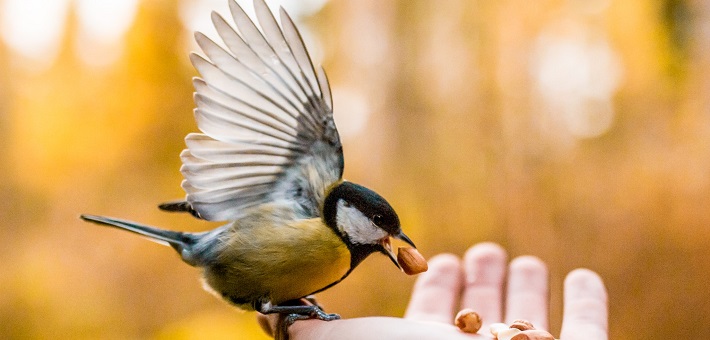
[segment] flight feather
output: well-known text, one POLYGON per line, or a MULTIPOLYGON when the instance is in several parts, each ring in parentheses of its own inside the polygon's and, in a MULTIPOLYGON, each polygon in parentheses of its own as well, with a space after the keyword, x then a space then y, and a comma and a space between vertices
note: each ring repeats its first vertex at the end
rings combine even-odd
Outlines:
POLYGON ((327 78, 322 68, 315 69, 299 32, 285 10, 280 10, 280 26, 263 0, 254 0, 258 27, 235 1, 229 0, 229 6, 235 29, 220 14, 212 13, 212 20, 224 47, 198 32, 195 38, 204 55, 192 54, 190 60, 201 75, 194 80, 196 106, 194 114, 200 133, 191 133, 186 138, 187 147, 181 154, 186 202, 167 203, 163 209, 189 211, 199 217, 208 220, 237 220, 249 207, 275 201, 294 202, 304 218, 319 216, 327 189, 342 178, 343 164, 342 148, 332 114, 332 99, 327 78))

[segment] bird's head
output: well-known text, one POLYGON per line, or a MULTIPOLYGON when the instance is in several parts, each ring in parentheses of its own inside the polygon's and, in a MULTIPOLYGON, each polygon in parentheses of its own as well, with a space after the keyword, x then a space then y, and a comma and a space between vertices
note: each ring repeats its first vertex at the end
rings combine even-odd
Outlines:
POLYGON ((388 256, 397 267, 401 270, 391 246, 391 238, 400 239, 416 248, 413 242, 402 232, 399 219, 395 211, 383 197, 371 190, 362 186, 347 181, 343 181, 331 190, 325 200, 323 217, 327 225, 333 229, 344 241, 353 253, 354 266, 372 252, 378 251, 388 256))

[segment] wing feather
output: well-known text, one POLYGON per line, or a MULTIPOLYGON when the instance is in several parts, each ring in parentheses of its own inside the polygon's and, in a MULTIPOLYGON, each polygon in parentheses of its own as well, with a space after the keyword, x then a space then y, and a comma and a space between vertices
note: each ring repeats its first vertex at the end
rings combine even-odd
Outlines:
POLYGON ((191 54, 190 58, 193 64, 207 84, 211 87, 221 92, 229 95, 249 105, 273 112, 283 112, 289 114, 293 117, 299 117, 299 113, 295 110, 291 110, 276 103, 274 99, 255 91, 251 88, 243 83, 237 81, 222 69, 196 54, 191 54))
POLYGON ((305 76, 304 80, 308 83, 308 88, 313 89, 316 96, 321 97, 320 89, 317 85, 318 83, 311 60, 301 36, 291 18, 281 6, 280 9, 280 14, 283 27, 284 36, 287 42, 287 52, 285 48, 284 53, 293 57, 294 58, 301 73, 305 76))
MULTIPOLYGON (((297 75, 298 67, 296 61, 290 53, 289 47, 284 39, 282 32, 270 10, 264 2, 254 2, 255 12, 261 28, 264 33, 263 36, 267 42, 271 49, 282 62, 289 72, 293 75, 297 75)), ((306 87, 306 94, 310 94, 308 91, 310 87, 306 87)))
POLYGON ((272 101, 293 117, 297 117, 299 108, 283 94, 270 85, 263 79, 259 77, 244 65, 210 39, 203 34, 198 32, 195 36, 196 41, 203 51, 213 64, 231 78, 239 82, 261 96, 272 101))
POLYGON ((317 77, 318 75, 318 83, 321 89, 323 99, 329 110, 332 112, 333 108, 333 102, 330 88, 328 79, 325 71, 321 65, 318 69, 317 77))
POLYGON ((190 59, 202 77, 194 79, 196 109, 193 114, 201 133, 191 133, 185 138, 187 149, 181 153, 183 182, 187 203, 199 217, 209 220, 231 220, 239 218, 251 207, 276 200, 294 202, 307 219, 319 216, 325 194, 331 185, 342 178, 342 149, 332 115, 332 99, 327 77, 321 68, 316 73, 300 34, 293 22, 283 9, 280 10, 281 27, 263 0, 254 0, 259 28, 234 0, 229 0, 230 14, 236 25, 236 30, 221 16, 213 12, 212 21, 225 47, 197 32, 195 38, 205 57, 192 53, 190 59))
POLYGON ((263 124, 246 119, 244 115, 229 115, 231 112, 214 107, 204 102, 200 102, 197 109, 195 110, 196 122, 201 126, 211 124, 215 126, 215 134, 223 133, 227 139, 241 135, 246 139, 253 137, 269 137, 287 143, 300 144, 300 142, 293 136, 263 124))
POLYGON ((191 185, 189 185, 195 189, 199 189, 194 193, 188 194, 188 202, 211 203, 218 203, 227 200, 233 199, 236 197, 243 197, 268 194, 272 186, 271 183, 249 183, 242 187, 230 187, 210 189, 205 190, 204 188, 197 188, 191 185))
POLYGON ((251 106, 240 100, 208 86, 203 79, 195 78, 193 84, 196 90, 196 96, 200 96, 228 108, 233 111, 243 114, 256 119, 271 119, 282 124, 287 129, 294 132, 298 127, 298 123, 297 118, 289 115, 285 115, 281 112, 273 113, 275 112, 266 111, 258 107, 251 106))
POLYGON ((235 158, 229 158, 230 161, 242 159, 249 155, 287 158, 291 157, 292 152, 283 148, 266 145, 262 145, 246 143, 236 143, 230 144, 215 140, 210 137, 203 134, 195 133, 191 133, 186 138, 186 144, 192 153, 200 158, 211 160, 210 155, 238 156, 235 158))
MULTIPOLYGON (((234 1, 230 0, 229 5, 232 16, 244 40, 260 59, 274 71, 282 81, 286 82, 289 87, 293 91, 302 93, 305 100, 302 99, 302 105, 312 106, 312 100, 314 96, 312 87, 308 86, 307 81, 290 70, 279 57, 255 25, 241 7, 234 1)), ((321 127, 317 120, 312 120, 313 126, 316 130, 319 134, 321 127)), ((266 6, 261 0, 254 0, 255 7, 259 7, 259 2, 266 6)), ((309 106, 302 112, 309 113, 309 106)), ((304 115, 308 119, 313 118, 308 114, 304 115)), ((274 20, 272 15, 269 11, 268 15, 274 20)))
MULTIPOLYGON (((269 64, 268 60, 263 60, 227 22, 218 14, 213 12, 212 20, 220 36, 231 53, 248 68, 258 75, 283 96, 300 112, 305 112, 307 108, 303 105, 310 100, 303 91, 298 90, 298 84, 289 77, 284 80, 281 75, 275 71, 273 66, 269 64), (292 82, 288 82, 289 78, 292 82)), ((309 120, 304 122, 308 133, 310 133, 312 138, 317 138, 318 131, 317 123, 313 120, 309 118, 309 120)))
POLYGON ((191 153, 195 151, 189 150, 183 150, 181 157, 183 164, 180 171, 187 176, 217 177, 226 174, 240 174, 243 170, 234 168, 247 168, 253 171, 258 170, 259 167, 281 167, 291 163, 291 159, 287 157, 272 156, 256 154, 248 155, 240 155, 229 160, 216 160, 212 157, 208 156, 196 156, 191 153))
POLYGON ((292 136, 297 132, 296 128, 288 126, 279 121, 272 119, 268 119, 267 115, 255 115, 248 110, 243 112, 221 103, 213 98, 197 93, 195 96, 195 101, 198 107, 212 112, 216 116, 234 123, 235 124, 244 124, 255 125, 254 130, 260 130, 259 126, 264 129, 272 133, 281 134, 288 136, 292 136))
POLYGON ((239 32, 246 43, 253 52, 270 68, 278 75, 280 79, 284 82, 293 90, 300 89, 300 92, 304 94, 305 99, 307 100, 309 92, 302 87, 298 79, 293 76, 278 57, 275 52, 263 36, 257 27, 239 5, 234 1, 229 1, 230 12, 239 32))

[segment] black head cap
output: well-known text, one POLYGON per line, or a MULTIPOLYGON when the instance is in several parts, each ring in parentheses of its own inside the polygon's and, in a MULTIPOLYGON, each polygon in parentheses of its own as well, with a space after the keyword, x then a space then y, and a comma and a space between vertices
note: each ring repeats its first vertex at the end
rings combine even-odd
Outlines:
POLYGON ((325 200, 323 215, 325 222, 332 228, 336 228, 336 220, 337 204, 340 199, 353 206, 370 219, 377 226, 385 231, 389 234, 394 235, 401 233, 401 228, 398 216, 389 203, 381 196, 375 192, 363 186, 348 181, 344 181, 330 191, 325 200))
POLYGON ((395 211, 384 198, 373 191, 364 187, 350 182, 344 181, 331 190, 325 200, 324 205, 323 217, 326 223, 334 232, 338 234, 351 251, 351 270, 370 254, 374 252, 380 252, 388 256, 397 267, 402 269, 392 250, 390 239, 392 237, 402 240, 416 248, 413 242, 402 232, 399 219, 395 211), (343 213, 347 215, 345 225, 339 225, 338 213, 343 213))

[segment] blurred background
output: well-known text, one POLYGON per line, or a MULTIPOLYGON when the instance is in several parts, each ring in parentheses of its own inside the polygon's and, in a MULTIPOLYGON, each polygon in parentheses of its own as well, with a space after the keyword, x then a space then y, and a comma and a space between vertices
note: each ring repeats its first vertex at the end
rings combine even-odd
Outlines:
MULTIPOLYGON (((293 0, 269 2, 275 6, 282 4, 297 18, 314 60, 322 62, 330 77, 346 158, 346 178, 372 188, 387 197, 400 214, 405 229, 426 257, 448 251, 459 255, 477 241, 499 241, 513 256, 536 254, 550 265, 552 332, 560 334, 563 277, 572 269, 586 266, 600 273, 609 287, 612 339, 710 339, 710 246, 710 2, 695 0, 616 0, 469 1, 293 0)), ((191 77, 197 75, 188 62, 194 28, 214 36, 208 18, 212 8, 227 14, 225 0, 0 0, 0 195, 0 338, 154 338, 159 339, 226 338, 264 339, 251 313, 239 312, 202 291, 197 270, 181 263, 173 251, 129 234, 80 222, 79 213, 105 214, 179 230, 206 230, 218 225, 158 211, 157 203, 182 197, 179 153, 186 134, 197 130, 192 116, 191 77)), ((402 316, 414 279, 398 272, 384 256, 372 256, 341 284, 319 295, 326 308, 349 318, 370 315, 402 316)))

